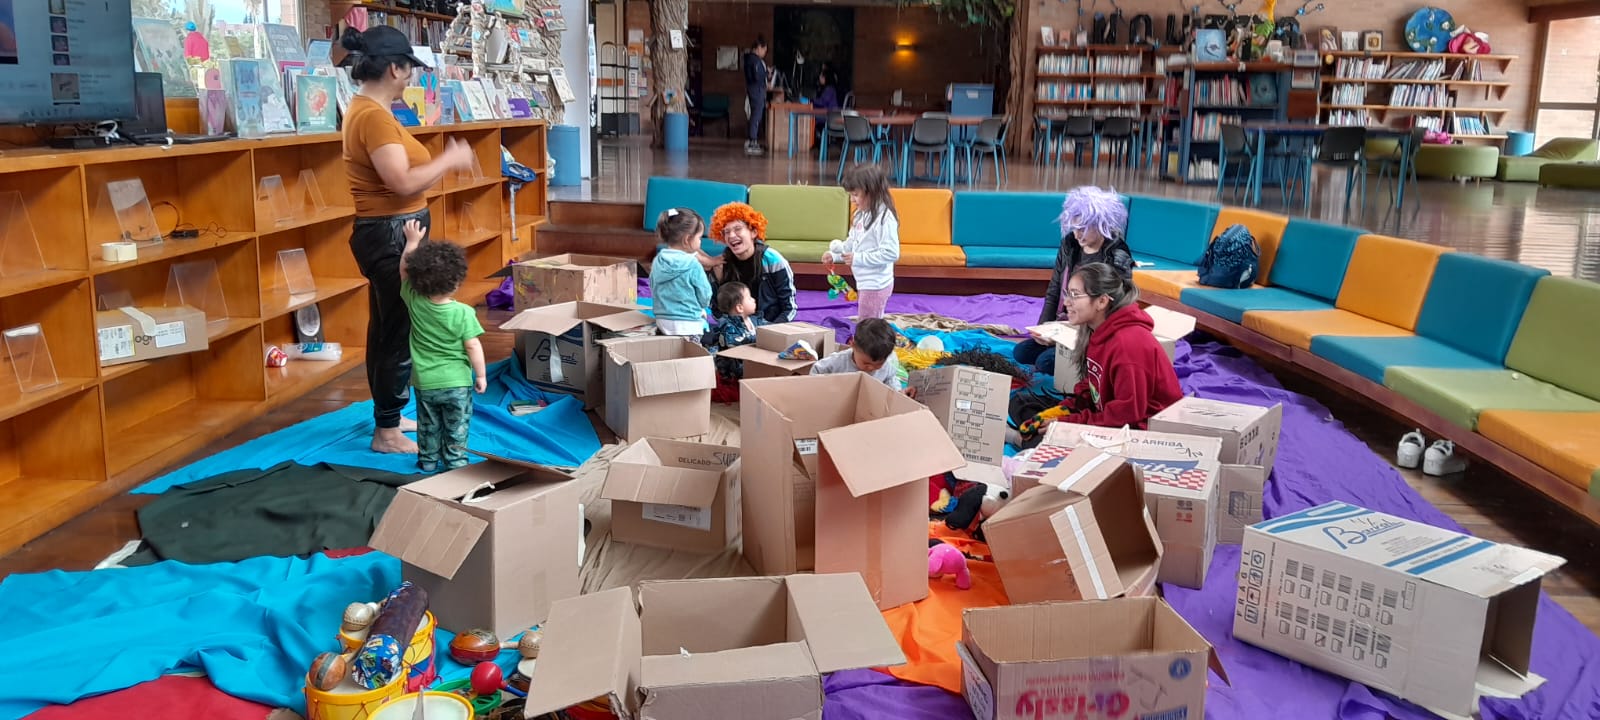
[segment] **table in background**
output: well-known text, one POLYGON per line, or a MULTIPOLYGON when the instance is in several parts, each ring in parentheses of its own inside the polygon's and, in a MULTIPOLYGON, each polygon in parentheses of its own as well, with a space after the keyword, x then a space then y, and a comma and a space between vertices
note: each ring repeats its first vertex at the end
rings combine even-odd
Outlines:
MULTIPOLYGON (((1318 124, 1269 121, 1248 121, 1240 124, 1246 134, 1255 136, 1255 147, 1252 159, 1252 179, 1249 190, 1252 207, 1259 207, 1267 136, 1320 138, 1327 130, 1338 126, 1318 124)), ((1411 165, 1410 130, 1375 126, 1366 126, 1367 137, 1398 137, 1400 160, 1394 204, 1397 208, 1403 205, 1405 181, 1411 165)), ((1309 187, 1304 190, 1309 204, 1309 187)))

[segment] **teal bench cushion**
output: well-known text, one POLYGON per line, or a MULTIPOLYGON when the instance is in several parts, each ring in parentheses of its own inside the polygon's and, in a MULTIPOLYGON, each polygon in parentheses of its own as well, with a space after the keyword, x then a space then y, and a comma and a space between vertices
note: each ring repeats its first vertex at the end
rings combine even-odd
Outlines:
POLYGON ((1595 365, 1600 356, 1600 324, 1594 320, 1600 316, 1600 284, 1566 277, 1546 276, 1537 282, 1505 359, 1505 366, 1589 397, 1600 399, 1600 372, 1595 365))
POLYGON ((1557 386, 1512 370, 1502 369, 1475 370, 1395 366, 1385 372, 1385 385, 1405 397, 1463 428, 1475 430, 1480 411, 1498 409, 1561 412, 1600 412, 1600 403, 1557 386))
POLYGON ((1440 256, 1417 322, 1416 333, 1487 361, 1496 366, 1502 365, 1535 286, 1549 271, 1504 260, 1486 258, 1472 253, 1447 253, 1440 256))
POLYGON ((1185 288, 1180 295, 1180 300, 1183 304, 1241 325, 1245 312, 1256 310, 1322 310, 1335 309, 1332 303, 1282 288, 1264 287, 1238 289, 1216 288, 1185 288))
POLYGON ((647 183, 643 224, 643 229, 654 232, 661 212, 674 207, 687 207, 699 214, 706 225, 705 232, 709 233, 712 215, 718 207, 731 202, 746 202, 749 192, 744 185, 687 178, 656 176, 648 179, 647 183))
POLYGON ((807 240, 828 242, 834 239, 844 240, 849 233, 850 209, 848 194, 841 187, 786 185, 752 185, 749 191, 750 205, 765 216, 768 224, 765 238, 770 240, 803 241, 807 240))
POLYGON ((1053 248, 969 246, 963 246, 962 250, 966 256, 966 266, 974 268, 1034 268, 1053 269, 1057 250, 1053 248))
POLYGON ((1462 351, 1436 340, 1419 336, 1391 337, 1367 337, 1320 335, 1312 338, 1310 349, 1313 353, 1382 386, 1388 368, 1399 366, 1461 369, 1498 370, 1500 365, 1462 351))
POLYGON ((1137 255, 1161 258, 1192 266, 1199 262, 1209 243, 1219 210, 1217 206, 1185 200, 1135 195, 1129 200, 1129 217, 1126 240, 1131 250, 1137 255))
MULTIPOLYGON (((1273 262, 1268 284, 1332 302, 1336 300, 1357 239, 1364 232, 1359 229, 1291 217, 1286 227, 1273 262)), ((1256 309, 1281 309, 1277 308, 1251 308, 1256 309)))
POLYGON ((1133 256, 1135 263, 1135 270, 1159 271, 1178 270, 1197 270, 1196 266, 1171 260, 1166 258, 1142 254, 1134 251, 1133 256))
POLYGON ((1052 254, 1051 263, 1044 267, 1053 267, 1053 254, 1062 241, 1059 220, 1065 193, 991 192, 957 192, 954 196, 952 235, 954 244, 961 246, 1048 248, 1052 254))

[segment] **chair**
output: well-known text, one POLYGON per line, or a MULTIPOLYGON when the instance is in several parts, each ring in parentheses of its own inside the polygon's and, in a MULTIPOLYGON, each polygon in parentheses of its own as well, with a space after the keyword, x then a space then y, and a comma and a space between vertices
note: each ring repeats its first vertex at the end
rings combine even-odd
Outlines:
POLYGON ((819 145, 819 154, 818 159, 819 163, 825 162, 831 138, 835 138, 842 142, 844 138, 843 110, 833 110, 828 112, 824 129, 821 135, 821 141, 819 145))
POLYGON ((930 156, 939 156, 941 169, 934 182, 943 183, 948 176, 953 183, 954 172, 952 147, 950 143, 950 125, 948 117, 932 117, 925 115, 916 119, 912 126, 911 139, 901 163, 908 169, 901 176, 911 177, 910 169, 913 165, 919 153, 930 156))
POLYGON ((1000 189, 1006 173, 1005 143, 1008 126, 1008 119, 1001 117, 991 117, 981 121, 972 142, 967 146, 969 174, 969 187, 981 170, 981 158, 985 155, 990 155, 995 158, 996 181, 996 190, 1000 189), (975 153, 978 157, 977 165, 973 159, 975 153))
POLYGON ((852 91, 846 93, 842 102, 842 107, 845 109, 855 109, 856 105, 855 93, 852 91))
MULTIPOLYGON (((1361 204, 1365 208, 1365 199, 1367 166, 1364 151, 1366 132, 1365 127, 1333 127, 1324 132, 1318 147, 1315 160, 1316 164, 1346 171, 1345 208, 1347 213, 1352 191, 1356 182, 1360 182, 1361 204)), ((1306 196, 1306 206, 1310 204, 1309 190, 1306 196)))
POLYGON ((1241 182, 1247 190, 1253 186, 1255 168, 1254 151, 1242 126, 1235 124, 1221 124, 1220 128, 1219 151, 1219 164, 1217 180, 1217 198, 1221 197, 1228 170, 1237 163, 1243 163, 1243 169, 1235 169, 1233 187, 1236 200, 1238 196, 1241 182))
POLYGON ((1109 144, 1112 162, 1127 163, 1131 156, 1134 137, 1132 120, 1126 117, 1109 117, 1103 123, 1098 134, 1101 141, 1109 144))
POLYGON ((1378 165, 1379 182, 1388 181, 1392 204, 1396 197, 1397 183, 1402 187, 1409 180, 1414 190, 1417 184, 1416 159, 1423 145, 1427 129, 1422 127, 1413 127, 1408 138, 1409 144, 1400 144, 1393 152, 1368 159, 1378 165), (1405 165, 1407 177, 1400 177, 1401 165, 1405 165), (1402 164, 1402 159, 1408 161, 1402 164), (1392 171, 1394 176, 1390 177, 1392 171))
POLYGON ((724 123, 725 131, 725 137, 731 137, 730 99, 728 95, 722 94, 706 94, 703 99, 699 111, 701 134, 704 135, 705 127, 713 121, 720 120, 724 123))
POLYGON ((860 153, 870 148, 872 152, 872 163, 879 163, 884 148, 888 148, 892 164, 897 158, 894 142, 890 138, 877 136, 872 125, 865 117, 853 112, 848 112, 843 115, 844 137, 836 180, 836 183, 842 183, 843 171, 853 148, 859 161, 860 153))
POLYGON ((1090 116, 1073 116, 1068 118, 1058 136, 1057 162, 1066 145, 1070 143, 1073 147, 1074 166, 1078 166, 1081 160, 1081 148, 1085 145, 1090 146, 1093 154, 1093 166, 1098 167, 1099 151, 1095 120, 1090 116))
POLYGON ((1043 165, 1051 151, 1053 140, 1053 123, 1051 118, 1044 116, 1035 116, 1032 138, 1033 142, 1032 159, 1036 165, 1043 165))

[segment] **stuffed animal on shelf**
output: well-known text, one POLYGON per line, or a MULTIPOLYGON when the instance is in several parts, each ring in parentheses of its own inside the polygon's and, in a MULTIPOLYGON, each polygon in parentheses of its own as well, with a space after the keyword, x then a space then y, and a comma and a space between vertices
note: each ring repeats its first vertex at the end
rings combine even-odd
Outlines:
POLYGON ((972 583, 965 556, 953 546, 946 543, 940 543, 930 546, 928 554, 929 560, 929 578, 939 578, 945 575, 954 575, 956 588, 963 590, 971 589, 972 583))

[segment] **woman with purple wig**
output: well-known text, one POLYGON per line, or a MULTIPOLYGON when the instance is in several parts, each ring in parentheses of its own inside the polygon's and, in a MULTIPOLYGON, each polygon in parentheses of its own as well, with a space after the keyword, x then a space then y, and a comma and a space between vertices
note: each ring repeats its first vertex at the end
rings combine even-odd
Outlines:
MULTIPOLYGON (((1062 213, 1058 219, 1063 236, 1039 320, 1040 324, 1055 321, 1064 314, 1066 280, 1076 268, 1095 262, 1108 264, 1126 279, 1132 280, 1133 259, 1124 239, 1128 216, 1127 207, 1122 197, 1114 191, 1091 186, 1081 186, 1070 191, 1063 202, 1062 213)), ((1052 345, 1043 340, 1018 342, 1013 357, 1021 364, 1033 367, 1038 373, 1054 375, 1055 355, 1052 345)))

